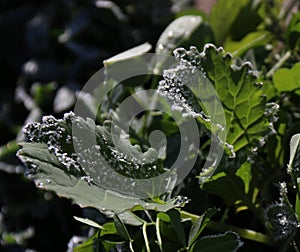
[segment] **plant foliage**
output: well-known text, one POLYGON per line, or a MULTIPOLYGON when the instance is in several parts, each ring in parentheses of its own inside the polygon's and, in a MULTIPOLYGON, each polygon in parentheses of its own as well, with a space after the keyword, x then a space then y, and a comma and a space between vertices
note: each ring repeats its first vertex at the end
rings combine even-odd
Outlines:
POLYGON ((3 71, 3 89, 0 95, 0 127, 2 134, 0 152, 0 251, 18 250, 95 252, 104 251, 190 251, 300 251, 300 114, 299 15, 300 3, 296 0, 249 1, 219 0, 200 10, 190 1, 59 1, 49 3, 9 1, 1 3, 0 29, 2 34, 0 64, 3 71), (181 147, 181 127, 193 120, 198 128, 195 136, 201 145, 189 145, 181 167, 187 167, 191 159, 195 161, 189 174, 180 182, 171 167, 179 155, 181 147), (177 186, 159 195, 153 193, 164 185, 156 182, 144 197, 138 197, 140 189, 135 182, 156 178, 170 173, 168 184, 177 186), (124 122, 127 112, 118 107, 131 96, 135 108, 145 109, 132 120, 127 133, 124 122), (89 92, 79 92, 88 78, 103 66, 105 77, 98 80, 99 88, 89 92), (119 82, 113 70, 125 65, 126 73, 139 66, 145 73, 119 82), (174 56, 175 60, 170 66, 164 57, 157 57, 142 65, 143 57, 150 53, 174 56), (92 116, 75 115, 77 102, 92 116), (164 101, 161 105, 165 111, 145 110, 160 100, 164 101), (113 87, 102 99, 98 109, 99 93, 113 87), (141 94, 154 89, 156 94, 149 98, 141 94))

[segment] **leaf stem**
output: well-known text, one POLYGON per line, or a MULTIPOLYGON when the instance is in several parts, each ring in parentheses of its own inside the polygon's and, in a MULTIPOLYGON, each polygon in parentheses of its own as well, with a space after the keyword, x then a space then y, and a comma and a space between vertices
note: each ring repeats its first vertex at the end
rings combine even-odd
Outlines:
POLYGON ((131 252, 135 252, 133 248, 133 242, 131 239, 129 242, 129 247, 131 252))
MULTIPOLYGON (((274 247, 274 243, 273 239, 269 236, 265 234, 248 229, 242 228, 214 221, 209 221, 206 227, 212 230, 221 232, 225 232, 229 230, 236 232, 240 237, 257 242, 265 244, 269 246, 274 247)), ((184 211, 181 211, 181 216, 186 218, 190 218, 193 223, 197 220, 200 216, 184 211)))
POLYGON ((156 234, 159 247, 161 252, 163 252, 162 241, 162 239, 160 233, 160 220, 157 216, 155 225, 156 227, 156 234))
POLYGON ((265 244, 269 246, 274 247, 274 243, 273 239, 269 236, 265 234, 248 229, 238 227, 226 224, 213 221, 211 221, 207 223, 207 228, 211 229, 211 230, 223 232, 230 230, 236 232, 241 237, 250 240, 265 244))
POLYGON ((148 240, 146 228, 147 228, 147 223, 144 223, 142 228, 144 240, 145 241, 146 251, 149 252, 150 252, 149 240, 148 240))
POLYGON ((251 41, 245 45, 239 48, 235 51, 232 53, 233 57, 239 56, 244 52, 250 48, 261 42, 264 42, 266 39, 272 37, 268 34, 264 34, 262 35, 261 35, 255 39, 251 41))
POLYGON ((283 56, 270 70, 266 75, 267 78, 269 78, 273 76, 276 70, 278 70, 289 58, 292 54, 291 55, 291 51, 287 51, 283 56))

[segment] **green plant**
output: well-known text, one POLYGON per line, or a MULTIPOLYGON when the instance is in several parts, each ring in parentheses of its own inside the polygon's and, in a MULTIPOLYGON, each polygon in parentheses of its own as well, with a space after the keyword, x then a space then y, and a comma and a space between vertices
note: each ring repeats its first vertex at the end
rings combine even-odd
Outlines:
MULTIPOLYGON (((60 196, 66 197, 83 207, 96 208, 105 220, 100 224, 90 218, 75 217, 77 220, 93 228, 93 235, 76 247, 74 251, 113 251, 117 248, 122 251, 235 251, 239 249, 263 251, 267 248, 282 251, 299 251, 299 154, 299 91, 298 78, 300 74, 298 64, 299 37, 298 14, 290 15, 290 9, 298 7, 297 1, 290 1, 282 8, 281 1, 240 1, 238 5, 233 1, 219 0, 213 8, 209 18, 185 14, 174 21, 162 34, 155 48, 156 53, 174 53, 177 63, 165 69, 162 78, 146 74, 128 79, 108 92, 99 110, 95 113, 96 100, 91 96, 88 100, 78 97, 86 108, 95 114, 96 122, 71 113, 65 114, 64 119, 57 119, 52 116, 43 117, 42 123, 29 123, 24 130, 28 143, 22 143, 17 155, 28 167, 29 176, 39 188, 54 191, 60 196), (174 113, 181 113, 183 117, 195 119, 199 128, 200 148, 196 150, 197 159, 189 176, 170 192, 159 195, 150 195, 145 200, 131 195, 121 195, 123 183, 103 186, 107 175, 100 169, 107 161, 116 172, 135 179, 153 177, 167 172, 180 147, 180 130, 168 114, 155 111, 144 112, 137 117, 129 131, 129 139, 120 137, 119 144, 126 152, 114 145, 113 137, 122 135, 122 128, 111 133, 110 128, 114 120, 122 122, 122 114, 117 106, 139 90, 157 89, 159 94, 171 103, 174 113), (210 160, 210 166, 203 166, 209 157, 209 148, 214 135, 220 147, 225 147, 225 152, 219 165, 210 160), (167 140, 166 150, 152 147, 150 133, 157 129, 163 129, 167 140), (77 126, 88 139, 96 138, 95 145, 86 147, 71 133, 77 126), (205 89, 205 80, 209 81, 217 94, 223 109, 221 114, 212 93, 205 89), (250 26, 244 25, 249 18, 255 20, 250 26), (84 160, 91 169, 85 169, 80 161, 84 160), (74 149, 74 143, 82 147, 79 151, 74 149), (203 73, 203 78, 196 75, 197 70, 203 73), (224 132, 226 137, 219 137, 219 132, 224 132), (226 9, 232 12, 229 18, 226 9), (199 86, 189 85, 196 82, 199 86), (198 93, 203 95, 200 100, 198 93)), ((101 87, 113 86, 116 81, 110 67, 128 60, 139 63, 140 58, 151 50, 150 44, 144 44, 105 61, 106 75, 101 87)), ((163 60, 148 63, 152 72, 166 66, 163 60)), ((135 99, 136 106, 146 107, 147 100, 135 99)), ((93 90, 96 98, 99 90, 93 90)))

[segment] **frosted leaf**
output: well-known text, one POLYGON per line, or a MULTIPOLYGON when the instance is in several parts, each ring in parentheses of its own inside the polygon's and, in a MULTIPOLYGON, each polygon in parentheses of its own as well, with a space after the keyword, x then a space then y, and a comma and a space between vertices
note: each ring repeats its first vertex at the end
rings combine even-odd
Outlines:
MULTIPOLYGON (((57 119, 52 116, 44 116, 41 123, 34 122, 27 124, 24 128, 24 132, 28 141, 34 143, 41 143, 46 144, 48 151, 56 156, 58 163, 66 172, 79 177, 83 180, 103 187, 110 190, 123 191, 135 193, 129 186, 133 184, 135 179, 151 178, 160 175, 166 171, 163 167, 161 158, 159 159, 157 151, 151 148, 144 152, 136 146, 132 146, 129 140, 117 126, 114 127, 114 131, 110 133, 110 123, 106 123, 105 126, 96 125, 91 119, 85 120, 76 116, 71 112, 65 114, 63 119, 57 119), (111 134, 115 134, 114 138, 119 140, 114 144, 111 134), (114 175, 114 171, 124 176, 119 177, 114 175), (89 139, 88 141, 84 141, 79 136, 89 139), (72 132, 75 128, 77 133, 73 136, 72 132), (90 144, 95 137, 95 144, 90 144), (77 147, 75 152, 73 144, 77 147), (116 149, 115 145, 119 146, 116 149)), ((35 173, 34 165, 32 165, 30 170, 35 173)), ((141 190, 138 186, 135 190, 141 190)))
POLYGON ((28 124, 24 127, 23 131, 28 141, 31 142, 43 143, 47 144, 49 152, 54 154, 65 169, 73 174, 81 173, 80 165, 77 163, 76 158, 73 154, 74 149, 71 141, 72 137, 70 127, 72 120, 73 114, 71 113, 66 114, 64 119, 60 120, 52 116, 44 116, 42 119, 42 123, 33 122, 28 124))
POLYGON ((299 226, 299 221, 296 214, 295 214, 294 210, 287 197, 287 186, 285 182, 279 183, 280 189, 280 195, 279 202, 271 205, 265 210, 264 215, 265 224, 272 232, 275 240, 285 239, 291 236, 294 236, 296 231, 299 226))
MULTIPOLYGON (((123 148, 116 149, 113 143, 108 122, 103 126, 97 125, 90 119, 85 120, 71 113, 67 113, 62 120, 51 116, 44 117, 41 123, 30 123, 24 127, 24 132, 29 143, 21 143, 22 148, 17 154, 21 161, 27 164, 27 169, 28 178, 33 179, 39 188, 55 191, 60 196, 69 198, 82 207, 89 206, 95 207, 110 217, 117 212, 126 224, 142 225, 133 218, 128 219, 128 212, 123 212, 137 206, 147 209, 156 209, 160 211, 166 211, 174 207, 178 207, 184 204, 185 200, 181 198, 176 198, 165 204, 149 203, 136 197, 143 188, 137 182, 136 178, 148 178, 157 176, 165 171, 156 151, 150 148, 144 152, 119 136, 123 148), (80 130, 86 140, 96 139, 95 144, 91 141, 86 142, 77 135, 71 134, 74 129, 80 130), (73 144, 76 144, 78 148, 75 153, 73 144), (124 176, 115 176, 118 172, 124 176), (124 148, 127 152, 120 152, 124 148)), ((159 188, 161 184, 157 183, 153 187, 159 188)), ((121 134, 121 131, 114 131, 114 134, 121 134)), ((177 180, 173 175, 171 183, 177 180)), ((147 195, 151 196, 152 191, 147 191, 147 195)))
POLYGON ((266 209, 264 217, 266 224, 267 227, 272 231, 274 239, 277 240, 288 238, 289 236, 294 235, 294 233, 297 229, 299 226, 298 220, 293 212, 289 210, 288 206, 277 204, 273 204, 266 209))
POLYGON ((182 112, 183 116, 188 116, 195 117, 213 133, 218 135, 218 128, 221 132, 224 128, 226 132, 226 140, 220 137, 223 142, 223 144, 236 152, 245 147, 250 150, 256 146, 261 147, 265 142, 268 136, 275 133, 273 126, 278 109, 278 105, 273 103, 268 104, 266 100, 266 94, 263 94, 262 83, 257 81, 257 74, 253 69, 251 63, 246 62, 241 65, 236 65, 230 54, 224 52, 223 48, 217 48, 211 44, 207 44, 204 48, 203 52, 199 52, 196 47, 191 46, 189 50, 182 48, 175 49, 174 54, 178 62, 176 66, 170 69, 164 71, 163 79, 159 84, 158 92, 163 96, 168 98, 173 105, 173 109, 177 110, 182 112), (217 107, 216 96, 219 98, 222 108, 217 107), (223 108, 225 114, 226 122, 222 122, 222 110, 223 108))

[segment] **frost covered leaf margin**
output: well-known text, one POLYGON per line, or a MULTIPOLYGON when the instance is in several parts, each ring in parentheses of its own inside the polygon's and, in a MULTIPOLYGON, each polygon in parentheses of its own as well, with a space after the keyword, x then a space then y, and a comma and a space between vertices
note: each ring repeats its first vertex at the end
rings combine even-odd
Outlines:
MULTIPOLYGON (((187 199, 179 196, 161 204, 147 201, 134 197, 123 195, 109 188, 104 188, 98 183, 93 183, 93 176, 82 168, 78 162, 78 154, 72 151, 72 138, 70 138, 71 120, 77 119, 88 132, 93 125, 91 121, 87 121, 74 115, 73 113, 67 113, 63 119, 57 119, 51 116, 44 117, 42 123, 29 123, 25 129, 25 133, 30 142, 20 144, 22 148, 18 152, 18 158, 28 166, 28 177, 33 180, 39 188, 55 192, 58 196, 70 199, 75 203, 83 207, 93 207, 110 217, 117 213, 124 223, 135 225, 141 225, 142 223, 131 211, 146 209, 161 211, 165 212, 175 207, 180 207, 186 203, 187 199)), ((98 126, 98 136, 105 132, 103 127, 98 126)), ((104 179, 106 174, 101 174, 101 170, 99 166, 99 175, 104 179)), ((126 165, 130 165, 130 160, 126 164, 122 164, 126 170, 126 165)), ((103 142, 101 148, 109 146, 103 142)))
MULTIPOLYGON (((207 115, 205 112, 205 106, 214 106, 214 104, 209 105, 209 93, 203 95, 208 97, 204 103, 193 96, 191 90, 182 90, 182 83, 188 84, 198 80, 193 75, 193 69, 197 69, 203 72, 206 79, 213 85, 225 111, 227 135, 226 140, 228 146, 232 146, 235 152, 247 146, 250 148, 259 143, 263 144, 266 137, 275 132, 274 131, 272 122, 276 119, 275 116, 278 108, 278 104, 268 104, 266 100, 266 94, 263 94, 262 83, 258 82, 256 74, 253 70, 251 63, 247 62, 239 66, 235 64, 230 54, 224 52, 223 48, 217 48, 211 44, 207 44, 204 48, 203 52, 199 52, 196 47, 190 47, 190 51, 180 47, 173 52, 178 61, 177 67, 164 72, 164 80, 160 82, 159 91, 162 94, 170 98, 171 102, 176 103, 174 90, 182 96, 184 101, 174 105, 179 110, 185 111, 185 115, 196 117, 209 128, 214 128, 212 117, 218 123, 218 115, 219 111, 215 111, 213 115, 207 115)), ((200 92, 205 92, 205 84, 202 79, 198 79, 200 92)))

